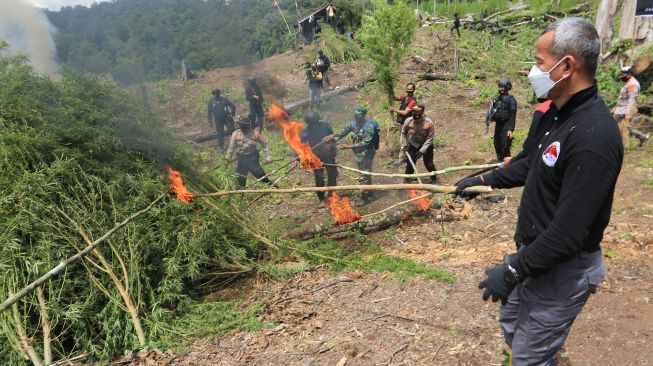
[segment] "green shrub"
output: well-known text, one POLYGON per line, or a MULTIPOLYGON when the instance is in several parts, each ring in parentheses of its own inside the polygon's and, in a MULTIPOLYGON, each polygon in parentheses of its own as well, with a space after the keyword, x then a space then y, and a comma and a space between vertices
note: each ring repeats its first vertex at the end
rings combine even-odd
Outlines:
MULTIPOLYGON (((65 70, 59 82, 34 74, 23 58, 0 55, 0 171, 0 189, 3 193, 0 203, 0 298, 4 299, 75 253, 86 245, 80 234, 82 230, 91 239, 97 239, 111 228, 167 190, 167 179, 162 173, 166 162, 181 171, 191 191, 202 192, 233 187, 233 172, 220 168, 209 175, 198 172, 194 167, 206 164, 167 135, 162 125, 148 119, 134 94, 124 91, 111 82, 87 74, 65 70)), ((148 343, 155 342, 165 334, 165 327, 175 315, 184 315, 178 304, 194 304, 202 291, 253 269, 253 259, 258 258, 263 249, 261 243, 235 224, 248 222, 239 213, 239 200, 198 200, 189 206, 167 197, 149 212, 119 231, 83 260, 69 266, 42 288, 53 330, 54 356, 64 356, 74 352, 86 352, 91 360, 107 360, 124 351, 140 347, 134 325, 116 284, 107 273, 114 273, 135 305, 148 343)), ((15 308, 17 317, 11 311, 0 313, 0 357, 4 364, 23 364, 23 352, 17 342, 17 324, 22 324, 38 354, 44 352, 38 300, 33 293, 20 301, 15 308)))

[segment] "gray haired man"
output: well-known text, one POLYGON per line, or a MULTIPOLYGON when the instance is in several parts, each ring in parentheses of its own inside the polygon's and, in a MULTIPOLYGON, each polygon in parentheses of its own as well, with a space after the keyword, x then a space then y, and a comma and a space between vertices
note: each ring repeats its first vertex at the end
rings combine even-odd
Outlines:
POLYGON ((512 365, 555 365, 554 356, 562 346, 576 317, 606 274, 600 245, 604 231, 609 222, 615 186, 623 160, 623 146, 619 130, 603 100, 599 97, 595 77, 600 47, 598 35, 593 25, 579 18, 566 18, 550 25, 538 39, 535 55, 536 62, 528 77, 538 98, 552 100, 551 106, 528 134, 534 145, 527 157, 487 175, 465 179, 457 186, 457 192, 464 195, 467 187, 482 184, 498 188, 524 187, 515 236, 517 251, 504 257, 503 263, 485 271, 487 277, 478 286, 483 289, 483 299, 501 300, 499 319, 506 343, 512 350, 512 365))

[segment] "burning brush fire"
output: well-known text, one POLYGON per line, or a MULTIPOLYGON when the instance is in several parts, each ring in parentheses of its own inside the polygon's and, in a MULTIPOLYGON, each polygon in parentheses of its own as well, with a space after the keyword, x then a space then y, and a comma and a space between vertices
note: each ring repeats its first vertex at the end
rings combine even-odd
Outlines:
POLYGON ((168 176, 171 181, 170 189, 174 193, 179 200, 187 204, 191 203, 193 199, 193 194, 187 190, 179 172, 166 165, 166 169, 168 173, 168 176))
POLYGON ((273 103, 269 110, 269 118, 274 121, 279 126, 283 129, 283 134, 284 138, 298 155, 300 159, 302 168, 306 170, 314 170, 323 168, 323 164, 319 158, 314 154, 310 146, 301 142, 300 135, 304 127, 301 123, 288 121, 288 112, 282 107, 273 103))
POLYGON ((340 197, 337 193, 333 192, 329 196, 328 201, 329 207, 333 216, 335 220, 335 225, 341 225, 353 222, 360 220, 362 216, 354 211, 350 205, 348 197, 340 197))
MULTIPOLYGON (((432 195, 426 195, 426 196, 419 199, 414 202, 417 206, 419 211, 424 211, 428 210, 431 204, 432 199, 432 195)), ((414 198, 424 195, 422 192, 419 192, 415 190, 408 190, 408 194, 411 199, 414 198)))

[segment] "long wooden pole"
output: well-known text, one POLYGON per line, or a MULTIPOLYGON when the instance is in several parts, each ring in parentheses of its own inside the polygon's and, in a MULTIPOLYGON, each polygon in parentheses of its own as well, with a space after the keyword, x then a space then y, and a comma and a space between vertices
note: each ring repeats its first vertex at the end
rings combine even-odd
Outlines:
POLYGON ((0 305, 0 313, 6 310, 21 299, 31 293, 38 287, 60 273, 63 269, 87 255, 97 247, 97 245, 107 240, 112 235, 130 222, 151 209, 169 193, 166 191, 159 196, 145 208, 131 215, 121 222, 115 225, 112 229, 108 231, 102 236, 88 245, 86 248, 74 255, 63 261, 54 268, 31 283, 15 294, 12 295, 0 305))
MULTIPOLYGON (((351 190, 362 191, 376 191, 399 190, 421 190, 428 191, 432 193, 442 193, 449 194, 455 192, 457 186, 444 186, 428 184, 382 184, 378 185, 351 185, 337 186, 315 187, 308 187, 277 189, 271 188, 265 189, 243 190, 221 191, 217 192, 194 195, 193 198, 216 197, 231 195, 249 194, 260 193, 290 193, 313 192, 325 192, 351 190)), ((464 189, 466 192, 475 193, 489 193, 493 190, 488 186, 477 186, 464 189)))
POLYGON ((367 175, 376 176, 388 177, 393 178, 414 178, 427 177, 441 175, 457 171, 468 170, 478 170, 494 168, 501 166, 497 163, 477 165, 473 165, 452 167, 427 173, 415 174, 386 173, 372 172, 365 171, 350 167, 338 164, 333 164, 325 163, 324 166, 332 166, 346 170, 352 171, 367 175))

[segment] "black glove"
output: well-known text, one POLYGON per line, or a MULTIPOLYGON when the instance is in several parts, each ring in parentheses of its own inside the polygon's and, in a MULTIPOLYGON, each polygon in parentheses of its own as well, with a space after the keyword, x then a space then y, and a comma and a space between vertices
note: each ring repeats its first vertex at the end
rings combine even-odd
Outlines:
POLYGON ((474 186, 483 185, 487 185, 483 181, 479 175, 474 177, 470 177, 466 178, 459 182, 456 188, 455 194, 461 196, 465 198, 471 197, 472 198, 478 194, 462 192, 467 188, 474 186))
POLYGON ((503 263, 485 271, 487 278, 479 283, 479 289, 484 289, 482 297, 485 302, 491 295, 493 303, 501 300, 501 305, 505 305, 509 296, 517 284, 521 282, 527 277, 525 272, 521 268, 519 261, 519 253, 506 256, 503 263))
POLYGON ((417 151, 414 156, 413 161, 414 162, 415 162, 424 155, 419 151, 417 151))
POLYGON ((496 302, 501 299, 501 305, 505 305, 508 297, 516 285, 509 282, 505 279, 505 275, 504 273, 505 269, 503 264, 499 264, 492 268, 485 271, 487 278, 479 283, 479 289, 484 289, 482 297, 484 301, 487 301, 490 296, 492 296, 492 301, 496 302))

